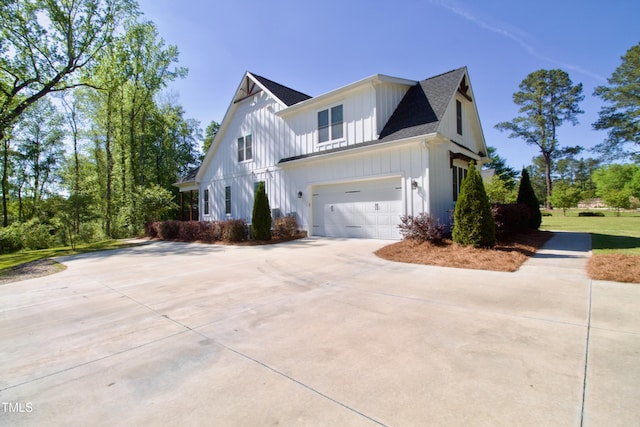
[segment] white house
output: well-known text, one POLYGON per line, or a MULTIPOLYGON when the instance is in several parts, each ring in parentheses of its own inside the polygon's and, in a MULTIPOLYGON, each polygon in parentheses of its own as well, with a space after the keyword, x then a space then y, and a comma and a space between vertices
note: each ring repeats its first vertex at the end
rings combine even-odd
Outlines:
POLYGON ((243 76, 215 138, 199 169, 176 183, 181 192, 199 190, 199 218, 202 222, 242 217, 250 223, 255 187, 264 180, 273 216, 295 215, 301 228, 316 236, 399 239, 400 215, 428 213, 446 224, 450 223, 460 184, 472 159, 479 163, 486 156, 487 150, 467 69, 463 67, 422 81, 416 81, 382 75, 375 75, 316 97, 309 96, 249 72, 243 76))

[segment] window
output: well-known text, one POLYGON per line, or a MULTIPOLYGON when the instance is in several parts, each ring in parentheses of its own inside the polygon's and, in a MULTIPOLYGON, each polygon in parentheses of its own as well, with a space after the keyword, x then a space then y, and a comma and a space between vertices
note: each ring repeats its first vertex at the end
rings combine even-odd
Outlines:
POLYGON ((203 200, 204 214, 207 215, 209 214, 209 190, 207 189, 204 190, 203 200))
POLYGON ((460 136, 461 135, 463 134, 462 117, 462 104, 460 100, 456 100, 456 116, 457 132, 460 136))
POLYGON ((453 202, 457 201, 460 190, 462 183, 462 181, 466 178, 468 170, 457 166, 453 166, 452 169, 453 194, 453 202))
POLYGON ((238 162, 248 161, 252 159, 252 135, 246 135, 246 136, 238 138, 238 162))
POLYGON ((343 123, 343 105, 339 105, 329 109, 318 112, 318 142, 324 142, 343 138, 344 134, 343 123))
POLYGON ((229 215, 231 214, 231 187, 226 185, 225 190, 225 213, 229 215))

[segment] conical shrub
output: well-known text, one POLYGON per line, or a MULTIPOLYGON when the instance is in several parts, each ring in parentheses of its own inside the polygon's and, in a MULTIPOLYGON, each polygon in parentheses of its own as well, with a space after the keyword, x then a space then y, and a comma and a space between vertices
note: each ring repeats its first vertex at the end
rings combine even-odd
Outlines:
POLYGON ((256 240, 271 240, 271 212, 270 212, 268 196, 266 195, 264 182, 260 182, 256 190, 254 198, 254 204, 252 214, 252 222, 251 224, 252 238, 256 240))
POLYGON ((496 240, 496 235, 495 224, 480 173, 476 170, 473 160, 469 166, 467 177, 463 180, 454 212, 454 225, 452 235, 454 242, 466 246, 481 247, 490 248, 495 246, 496 240))
POLYGON ((529 208, 531 213, 530 218, 529 228, 537 230, 541 226, 542 217, 540 209, 540 205, 532 186, 530 180, 527 170, 523 168, 517 198, 517 203, 521 203, 526 204, 529 208))

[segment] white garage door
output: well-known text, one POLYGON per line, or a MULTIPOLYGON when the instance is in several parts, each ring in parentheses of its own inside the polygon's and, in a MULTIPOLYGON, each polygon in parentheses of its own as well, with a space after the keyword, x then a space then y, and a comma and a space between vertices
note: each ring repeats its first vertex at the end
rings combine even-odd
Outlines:
POLYGON ((317 186, 313 188, 313 235, 336 237, 347 237, 385 239, 399 239, 400 235, 397 228, 402 214, 402 195, 400 178, 386 178, 337 184, 317 186))

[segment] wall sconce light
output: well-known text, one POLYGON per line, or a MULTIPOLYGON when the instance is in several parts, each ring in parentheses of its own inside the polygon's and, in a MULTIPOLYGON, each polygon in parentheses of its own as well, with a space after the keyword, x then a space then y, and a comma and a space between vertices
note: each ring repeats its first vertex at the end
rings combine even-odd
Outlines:
POLYGON ((414 180, 412 180, 411 184, 412 190, 416 190, 418 187, 418 182, 414 180))
POLYGON ((299 191, 297 194, 298 198, 301 199, 303 194, 302 191, 299 191))

